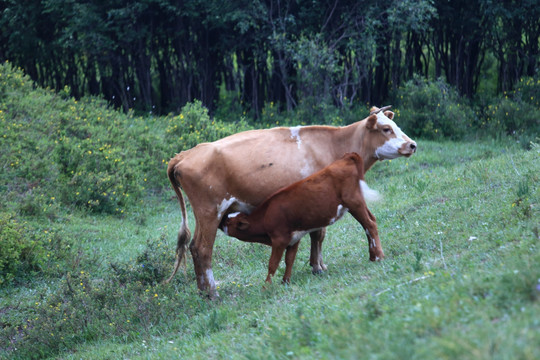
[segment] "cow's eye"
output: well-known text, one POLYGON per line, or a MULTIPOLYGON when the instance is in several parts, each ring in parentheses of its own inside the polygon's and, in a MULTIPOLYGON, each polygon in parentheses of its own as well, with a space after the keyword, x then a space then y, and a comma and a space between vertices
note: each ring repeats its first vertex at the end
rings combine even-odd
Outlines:
POLYGON ((383 132, 386 134, 390 134, 392 133, 392 129, 388 127, 384 127, 386 128, 383 128, 383 132))

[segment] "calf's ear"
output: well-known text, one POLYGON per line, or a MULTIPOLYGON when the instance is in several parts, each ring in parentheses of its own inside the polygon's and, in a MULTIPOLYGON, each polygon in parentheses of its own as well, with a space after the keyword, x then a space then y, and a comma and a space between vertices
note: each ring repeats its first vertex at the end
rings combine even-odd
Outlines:
POLYGON ((372 130, 376 128, 377 121, 377 117, 374 113, 367 118, 367 122, 366 127, 367 129, 372 130))
POLYGON ((244 231, 248 229, 250 225, 247 219, 239 219, 237 224, 237 228, 244 231))

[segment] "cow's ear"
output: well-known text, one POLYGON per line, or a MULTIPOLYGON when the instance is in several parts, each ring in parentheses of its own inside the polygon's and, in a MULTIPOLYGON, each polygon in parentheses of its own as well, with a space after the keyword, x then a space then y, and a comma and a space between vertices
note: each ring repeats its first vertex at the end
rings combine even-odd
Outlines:
POLYGON ((247 219, 239 219, 238 221, 237 228, 240 230, 244 231, 248 229, 250 225, 247 219))
POLYGON ((367 129, 371 130, 376 128, 377 121, 377 117, 374 113, 367 118, 367 123, 366 125, 367 129))
POLYGON ((386 111, 384 112, 385 116, 386 116, 390 119, 393 119, 394 117, 394 113, 391 111, 386 111))

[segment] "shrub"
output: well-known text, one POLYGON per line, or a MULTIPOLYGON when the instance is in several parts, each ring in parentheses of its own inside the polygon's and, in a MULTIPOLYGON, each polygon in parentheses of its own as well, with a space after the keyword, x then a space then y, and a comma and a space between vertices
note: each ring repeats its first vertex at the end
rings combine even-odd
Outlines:
POLYGON ((431 139, 443 138, 458 139, 464 138, 468 131, 475 123, 474 111, 466 104, 462 103, 456 91, 441 79, 430 81, 416 76, 397 91, 396 100, 400 111, 396 111, 397 121, 402 129, 410 136, 431 139))
POLYGON ((540 117, 539 99, 540 95, 540 79, 529 78, 525 79, 521 79, 517 87, 514 91, 504 94, 505 97, 489 99, 487 105, 479 108, 478 112, 483 120, 480 127, 491 137, 499 138, 509 136, 520 142, 525 147, 529 147, 531 141, 535 141, 536 137, 540 134, 540 123, 538 120, 540 117))
POLYGON ((18 275, 25 271, 38 270, 45 258, 45 250, 39 241, 30 236, 24 225, 19 222, 12 214, 1 212, 0 217, 0 286, 11 283, 18 275))
POLYGON ((148 239, 144 251, 138 255, 134 262, 120 264, 116 263, 110 264, 116 276, 116 280, 121 284, 138 282, 145 285, 155 286, 164 280, 171 272, 171 266, 174 262, 174 258, 168 250, 168 245, 164 233, 158 240, 148 239))
POLYGON ((238 132, 251 129, 247 122, 243 119, 233 123, 224 122, 217 119, 212 119, 208 113, 208 109, 204 107, 200 101, 196 100, 194 102, 186 104, 182 109, 180 114, 176 116, 168 116, 168 125, 166 131, 166 139, 175 144, 178 152, 191 148, 200 143, 214 141, 238 132))

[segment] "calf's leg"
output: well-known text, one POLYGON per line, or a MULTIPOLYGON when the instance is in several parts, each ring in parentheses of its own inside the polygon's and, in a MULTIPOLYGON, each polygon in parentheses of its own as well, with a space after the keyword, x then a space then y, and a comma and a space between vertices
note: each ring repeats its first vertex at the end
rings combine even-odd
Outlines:
POLYGON ((267 284, 272 282, 272 278, 274 275, 278 267, 282 257, 283 253, 286 249, 286 245, 283 245, 280 241, 277 245, 273 240, 272 243, 272 247, 271 256, 269 262, 268 271, 268 275, 266 279, 267 284))
POLYGON ((379 238, 375 216, 370 212, 362 196, 362 200, 359 205, 349 208, 349 211, 354 218, 361 224, 365 231, 367 236, 369 247, 370 261, 376 261, 384 259, 384 253, 379 238))
POLYGON ((285 260, 286 267, 285 272, 283 279, 283 283, 289 283, 292 273, 292 269, 298 249, 300 241, 299 241, 294 244, 294 245, 287 247, 286 251, 285 260))

